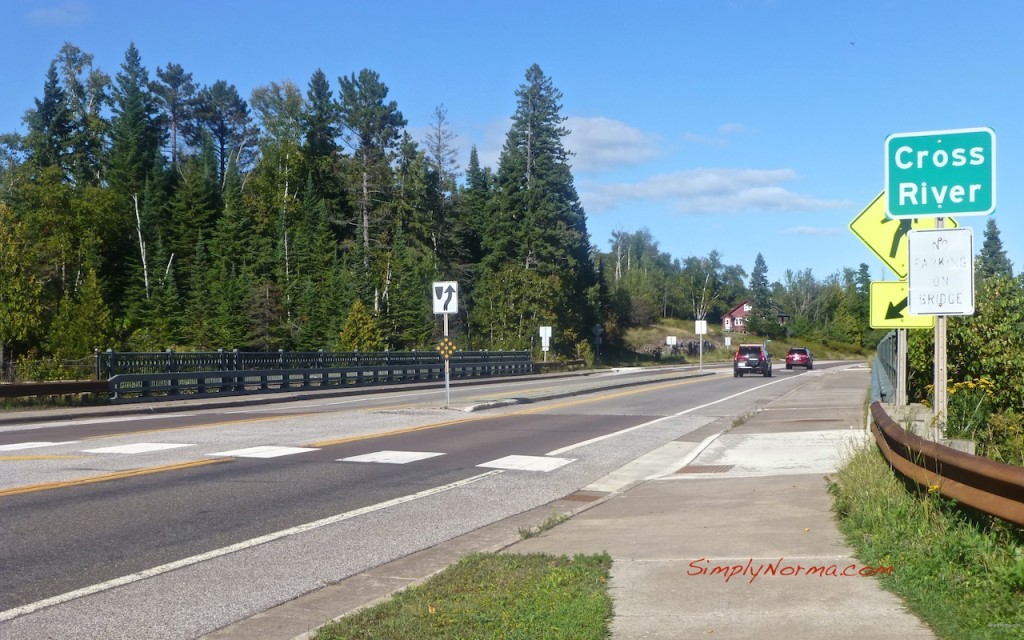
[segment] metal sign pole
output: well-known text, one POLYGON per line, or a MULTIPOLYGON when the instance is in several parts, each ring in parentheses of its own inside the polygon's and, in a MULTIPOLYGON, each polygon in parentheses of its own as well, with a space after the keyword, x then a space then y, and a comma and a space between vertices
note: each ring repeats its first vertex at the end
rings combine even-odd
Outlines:
MULTIPOLYGON (((934 350, 934 415, 936 426, 940 429, 940 434, 944 433, 948 402, 947 381, 947 315, 937 315, 935 319, 934 350)), ((937 217, 935 228, 940 230, 945 227, 945 217, 937 217)))
MULTIPOLYGON (((447 408, 450 404, 450 357, 445 355, 444 362, 445 386, 445 405, 447 408)), ((449 333, 449 322, 448 320, 449 314, 445 313, 443 316, 443 329, 444 337, 448 339, 449 333)))
POLYGON ((897 329, 897 362, 896 399, 896 406, 901 407, 907 406, 908 402, 907 381, 908 369, 907 365, 908 345, 908 329, 897 329))

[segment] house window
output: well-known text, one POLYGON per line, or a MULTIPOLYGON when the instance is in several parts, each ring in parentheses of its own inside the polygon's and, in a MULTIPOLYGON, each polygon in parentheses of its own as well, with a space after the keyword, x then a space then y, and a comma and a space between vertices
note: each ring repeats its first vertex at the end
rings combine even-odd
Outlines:
POLYGON ((743 324, 743 319, 741 318, 736 318, 735 321, 736 326, 742 326, 743 324))
POLYGON ((752 307, 750 304, 746 304, 746 302, 743 306, 744 311, 749 313, 752 309, 752 307))

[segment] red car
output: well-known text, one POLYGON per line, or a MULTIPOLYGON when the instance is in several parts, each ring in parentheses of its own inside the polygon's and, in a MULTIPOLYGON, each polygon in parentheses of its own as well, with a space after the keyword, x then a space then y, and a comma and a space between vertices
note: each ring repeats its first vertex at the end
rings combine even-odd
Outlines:
POLYGON ((809 370, 813 369, 813 357, 811 351, 806 348, 791 348, 786 357, 786 369, 791 369, 795 366, 802 366, 809 370))

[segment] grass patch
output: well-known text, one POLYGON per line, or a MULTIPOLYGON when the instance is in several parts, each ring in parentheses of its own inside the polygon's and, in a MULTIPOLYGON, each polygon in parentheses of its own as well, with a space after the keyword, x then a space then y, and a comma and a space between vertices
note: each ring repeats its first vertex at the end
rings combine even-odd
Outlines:
POLYGON ((908 486, 897 477, 874 446, 853 453, 847 465, 828 482, 841 530, 863 564, 893 566, 892 575, 880 577, 884 587, 901 596, 909 608, 925 621, 941 639, 1024 638, 1024 530, 960 506, 937 493, 908 486))
POLYGON ((606 588, 612 559, 605 553, 591 556, 559 557, 542 554, 473 554, 420 585, 398 593, 391 600, 353 614, 320 630, 315 640, 454 640, 547 639, 594 640, 607 638, 613 608, 606 588))

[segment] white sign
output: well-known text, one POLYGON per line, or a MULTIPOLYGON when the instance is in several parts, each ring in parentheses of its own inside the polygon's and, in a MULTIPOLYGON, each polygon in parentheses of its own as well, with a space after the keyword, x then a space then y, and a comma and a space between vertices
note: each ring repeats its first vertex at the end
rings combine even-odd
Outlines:
POLYGON ((541 338, 545 338, 549 339, 552 335, 552 326, 541 326, 539 329, 539 334, 541 338))
POLYGON ((697 320, 695 323, 695 333, 698 335, 703 335, 707 334, 707 320, 697 320))
POLYGON ((908 274, 909 310, 912 315, 972 315, 974 310, 973 230, 970 226, 950 229, 914 230, 908 232, 909 266, 908 274))
POLYGON ((731 346, 731 339, 733 339, 729 336, 726 336, 724 339, 725 346, 727 347, 731 346))
POLYGON ((669 346, 673 346, 677 345, 677 336, 667 336, 666 339, 666 345, 669 346))
POLYGON ((432 287, 433 311, 434 314, 456 314, 458 311, 458 283, 453 281, 446 282, 434 282, 432 287))

